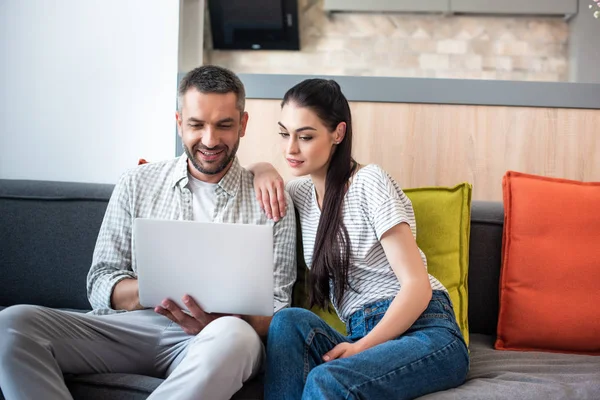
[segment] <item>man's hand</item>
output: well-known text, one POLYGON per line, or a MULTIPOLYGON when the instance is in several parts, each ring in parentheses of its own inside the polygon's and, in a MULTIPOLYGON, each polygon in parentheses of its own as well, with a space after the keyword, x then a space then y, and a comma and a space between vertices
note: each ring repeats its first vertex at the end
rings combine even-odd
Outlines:
POLYGON ((169 299, 165 299, 160 306, 155 307, 154 311, 166 317, 181 326, 181 327, 186 334, 192 335, 196 335, 208 324, 218 318, 225 316, 231 316, 242 317, 238 315, 211 313, 205 313, 202 309, 189 295, 186 295, 181 299, 190 312, 192 314, 190 315, 184 312, 176 303, 169 299))

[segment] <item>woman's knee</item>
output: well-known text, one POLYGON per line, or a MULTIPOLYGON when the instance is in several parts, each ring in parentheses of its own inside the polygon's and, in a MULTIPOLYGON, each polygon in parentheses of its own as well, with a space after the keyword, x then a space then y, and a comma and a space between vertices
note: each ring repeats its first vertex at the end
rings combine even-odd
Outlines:
POLYGON ((346 371, 341 367, 335 363, 324 363, 312 369, 307 376, 306 381, 307 392, 314 393, 314 394, 319 393, 322 395, 328 394, 332 397, 334 392, 336 397, 342 397, 340 393, 349 393, 344 382, 344 376, 348 376, 348 371, 346 371))
POLYGON ((271 322, 269 330, 269 335, 274 334, 281 334, 285 332, 290 333, 310 329, 320 322, 320 318, 310 311, 302 308, 287 308, 282 310, 281 310, 275 314, 271 322))

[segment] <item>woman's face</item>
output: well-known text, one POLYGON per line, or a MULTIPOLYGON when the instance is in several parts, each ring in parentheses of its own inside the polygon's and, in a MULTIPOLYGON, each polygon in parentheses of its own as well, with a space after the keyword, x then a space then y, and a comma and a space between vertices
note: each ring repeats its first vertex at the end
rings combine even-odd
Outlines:
POLYGON ((294 176, 313 175, 325 175, 336 144, 340 142, 343 137, 341 131, 345 129, 345 123, 341 123, 333 132, 329 131, 317 115, 310 108, 298 107, 291 101, 282 107, 279 125, 279 130, 281 138, 281 148, 284 156, 294 176))

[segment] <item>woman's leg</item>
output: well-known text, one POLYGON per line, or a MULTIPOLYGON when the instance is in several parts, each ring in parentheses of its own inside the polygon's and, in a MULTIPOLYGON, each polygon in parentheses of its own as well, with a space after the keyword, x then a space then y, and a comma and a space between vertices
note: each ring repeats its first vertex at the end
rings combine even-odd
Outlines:
POLYGON ((267 357, 265 383, 265 400, 301 399, 307 377, 312 369, 323 363, 322 356, 339 343, 348 341, 348 339, 336 331, 316 315, 308 310, 297 308, 290 308, 279 311, 274 317, 270 325, 267 342, 267 357))
POLYGON ((334 360, 316 367, 309 374, 303 394, 303 399, 328 399, 332 398, 347 399, 411 399, 430 393, 455 387, 463 383, 468 371, 468 357, 463 341, 444 328, 433 327, 406 334, 399 339, 386 342, 348 358, 334 360))
POLYGON ((354 399, 410 399, 430 393, 455 387, 465 382, 469 367, 468 352, 453 313, 450 302, 445 295, 435 293, 428 307, 410 329, 397 339, 386 342, 348 358, 334 360, 315 367, 309 373, 303 393, 305 399, 327 398, 354 399))

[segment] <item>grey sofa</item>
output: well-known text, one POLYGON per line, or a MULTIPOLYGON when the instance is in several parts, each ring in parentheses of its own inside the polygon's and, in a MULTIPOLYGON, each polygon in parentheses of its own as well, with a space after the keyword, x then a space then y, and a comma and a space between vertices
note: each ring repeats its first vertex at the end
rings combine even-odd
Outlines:
MULTIPOLYGON (((97 235, 113 185, 36 181, 0 180, 0 309, 16 304, 35 304, 50 307, 84 311, 90 308, 86 295, 85 281, 97 235)), ((600 395, 600 357, 557 354, 496 351, 493 346, 498 314, 498 288, 503 220, 502 203, 474 201, 472 208, 469 279, 469 318, 471 337, 471 368, 467 382, 459 388, 422 397, 422 399, 599 399, 600 395)), ((162 380, 154 377, 124 374, 99 374, 65 377, 74 399, 145 399, 162 380)), ((262 399, 262 384, 260 378, 246 384, 233 399, 262 399)))

